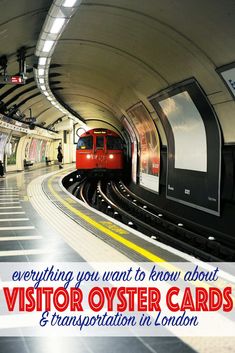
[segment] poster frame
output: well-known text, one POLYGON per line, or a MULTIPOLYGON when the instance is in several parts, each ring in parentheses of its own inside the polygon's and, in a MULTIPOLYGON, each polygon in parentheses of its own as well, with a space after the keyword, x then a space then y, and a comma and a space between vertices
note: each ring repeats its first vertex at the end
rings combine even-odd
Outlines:
MULTIPOLYGON (((149 100, 159 117, 164 127, 168 143, 167 148, 167 163, 166 186, 166 198, 177 202, 203 211, 220 217, 220 201, 221 195, 220 191, 221 185, 221 164, 222 142, 221 130, 217 116, 211 104, 208 99, 206 94, 196 79, 193 77, 173 85, 148 97, 149 100), (209 166, 208 173, 184 169, 178 170, 172 167, 174 158, 174 151, 172 148, 172 140, 174 140, 174 136, 167 118, 160 106, 159 102, 183 92, 188 92, 190 97, 202 118, 206 130, 207 142, 209 138, 212 142, 212 136, 211 131, 214 130, 218 135, 218 145, 216 145, 218 160, 218 169, 216 175, 212 175, 211 169, 215 174, 211 157, 212 151, 211 146, 207 151, 207 165, 209 166), (204 188, 209 192, 216 183, 215 191, 216 188, 216 198, 207 194, 207 200, 202 198, 202 202, 198 202, 199 195, 192 197, 192 193, 196 194, 194 189, 191 194, 191 189, 184 186, 188 181, 188 179, 191 183, 193 181, 201 185, 200 183, 204 183, 206 185, 213 185, 204 188), (172 185, 171 182, 173 180, 177 181, 178 178, 178 184, 172 185), (187 193, 189 189, 189 196, 187 201, 187 193), (216 124, 211 124, 213 120, 216 124), (211 155, 208 157, 208 152, 211 155), (182 182, 184 179, 184 185, 182 182)), ((201 189, 197 193, 199 194, 203 193, 201 189)), ((196 187, 192 183, 190 187, 196 187)))

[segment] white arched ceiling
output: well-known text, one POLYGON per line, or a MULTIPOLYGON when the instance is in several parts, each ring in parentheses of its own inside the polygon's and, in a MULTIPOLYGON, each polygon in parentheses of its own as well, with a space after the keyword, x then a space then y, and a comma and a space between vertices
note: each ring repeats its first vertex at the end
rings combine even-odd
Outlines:
MULTIPOLYGON (((235 142, 234 113, 235 104, 226 87, 215 70, 218 67, 235 61, 235 50, 234 46, 235 30, 234 22, 235 4, 233 0, 216 1, 212 0, 205 1, 139 0, 83 0, 76 13, 67 26, 56 47, 52 59, 50 73, 61 75, 49 80, 58 82, 50 87, 62 101, 80 114, 88 122, 89 126, 95 126, 97 120, 109 122, 120 128, 120 118, 130 106, 141 100, 148 104, 147 97, 171 85, 194 76, 203 88, 218 115, 223 132, 225 142, 235 142)), ((15 52, 20 46, 27 46, 31 55, 34 51, 37 40, 49 8, 52 2, 44 0, 35 1, 27 0, 14 1, 16 5, 13 10, 8 1, 3 1, 4 11, 0 15, 0 35, 1 53, 9 55, 11 71, 17 71, 15 52)), ((49 108, 46 98, 39 99, 41 94, 20 107, 25 111, 31 106, 39 123, 45 122, 50 125, 60 117, 61 113, 49 108)), ((33 66, 33 57, 29 56, 28 63, 33 66)), ((0 89, 0 94, 10 87, 0 89)), ((34 91, 25 94, 30 96, 34 91)), ((18 89, 23 91, 26 86, 18 89)))
POLYGON ((19 73, 19 65, 17 61, 17 51, 22 47, 26 48, 27 75, 28 79, 25 85, 14 86, 7 84, 0 84, 0 100, 9 108, 15 104, 20 104, 19 108, 21 112, 29 116, 29 108, 32 107, 33 116, 40 113, 46 103, 36 86, 33 74, 33 66, 35 62, 34 53, 38 37, 47 14, 52 2, 47 0, 36 0, 38 1, 24 0, 13 1, 1 0, 0 23, 0 57, 5 56, 7 57, 8 61, 7 71, 9 75, 14 75, 19 73), (33 105, 37 101, 42 101, 42 106, 33 105), (26 89, 28 92, 23 93, 26 89))
POLYGON ((235 28, 233 21, 235 10, 234 1, 216 2, 212 1, 203 1, 191 2, 184 0, 179 2, 165 1, 124 1, 104 0, 99 2, 90 0, 82 2, 76 14, 69 23, 56 48, 51 63, 61 62, 61 67, 57 69, 61 74, 61 83, 63 90, 59 91, 59 97, 86 118, 93 115, 101 119, 105 112, 100 111, 100 104, 119 118, 126 109, 138 101, 160 90, 190 77, 195 77, 202 86, 218 114, 224 134, 225 141, 235 141, 235 132, 230 130, 233 119, 234 103, 227 89, 214 69, 235 60, 235 52, 233 41, 235 34, 235 28), (83 97, 89 97, 89 101, 85 101, 83 97), (93 105, 90 104, 93 99, 93 105))

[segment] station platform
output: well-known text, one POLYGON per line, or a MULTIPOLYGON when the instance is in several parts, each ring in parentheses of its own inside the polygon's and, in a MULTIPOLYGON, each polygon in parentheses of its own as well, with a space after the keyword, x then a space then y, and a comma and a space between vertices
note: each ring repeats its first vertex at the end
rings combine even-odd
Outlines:
MULTIPOLYGON (((71 195, 63 188, 61 181, 64 176, 74 169, 74 165, 70 165, 59 171, 57 166, 52 166, 36 170, 8 175, 0 181, 0 262, 31 262, 35 261, 44 262, 132 262, 161 262, 164 268, 164 263, 192 261, 191 257, 144 236, 138 232, 86 206, 71 195)), ((84 353, 117 352, 128 353, 131 349, 137 353, 153 352, 162 353, 188 353, 233 352, 235 338, 211 338, 185 337, 181 338, 173 337, 137 337, 67 338, 1 337, 0 342, 0 353, 38 353, 69 352, 84 353)), ((4 328, 3 322, 0 328, 4 328)))

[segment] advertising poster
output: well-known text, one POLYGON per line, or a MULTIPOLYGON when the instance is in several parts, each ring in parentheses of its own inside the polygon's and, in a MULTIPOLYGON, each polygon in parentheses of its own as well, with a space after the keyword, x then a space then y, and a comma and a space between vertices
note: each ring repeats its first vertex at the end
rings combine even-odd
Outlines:
POLYGON ((42 140, 40 140, 36 139, 36 162, 40 162, 41 160, 41 150, 42 140))
POLYGON ((2 132, 0 132, 0 159, 3 163, 4 162, 4 158, 5 146, 7 141, 8 135, 6 133, 2 132))
POLYGON ((7 164, 10 165, 15 165, 16 163, 16 155, 19 142, 20 138, 21 137, 16 136, 12 136, 10 142, 8 142, 7 154, 7 164))
POLYGON ((46 161, 45 160, 46 153, 46 149, 47 141, 46 140, 42 140, 41 142, 40 157, 40 162, 46 161))
POLYGON ((29 151, 31 143, 31 141, 27 141, 25 148, 24 157, 26 160, 29 160, 29 151))
MULTIPOLYGON (((30 144, 29 149, 28 156, 29 154, 29 160, 33 161, 36 163, 42 162, 45 161, 46 151, 47 140, 41 140, 33 138, 30 144)), ((26 148, 27 150, 27 145, 26 148)))
POLYGON ((130 121, 138 137, 139 143, 140 160, 139 169, 140 181, 140 185, 158 193, 159 191, 160 164, 160 145, 158 133, 155 125, 150 114, 142 102, 140 102, 127 111, 130 121))
POLYGON ((32 161, 37 162, 37 142, 38 140, 34 138, 31 141, 29 148, 29 160, 32 161))
POLYGON ((50 155, 50 150, 51 142, 49 141, 46 142, 45 157, 47 157, 50 161, 52 157, 50 155))
POLYGON ((138 163, 137 158, 138 150, 137 145, 137 141, 136 136, 132 127, 126 118, 123 119, 123 124, 125 128, 128 132, 131 140, 131 152, 132 170, 132 180, 135 184, 137 181, 137 165, 138 163))
POLYGON ((150 97, 150 101, 156 110, 161 120, 166 133, 168 143, 167 176, 167 197, 174 200, 205 211, 217 215, 220 213, 220 183, 221 161, 221 141, 220 130, 217 118, 203 92, 195 80, 189 80, 152 97, 150 97))

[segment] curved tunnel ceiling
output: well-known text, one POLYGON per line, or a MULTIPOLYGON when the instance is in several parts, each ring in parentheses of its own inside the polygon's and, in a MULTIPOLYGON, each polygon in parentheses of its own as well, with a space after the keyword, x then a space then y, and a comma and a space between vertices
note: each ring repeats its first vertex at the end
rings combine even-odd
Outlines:
MULTIPOLYGON (((52 57, 50 74, 59 74, 58 79, 50 76, 50 86, 55 95, 86 119, 89 126, 95 126, 98 119, 103 125, 106 120, 120 129, 120 118, 130 106, 141 100, 153 111, 146 97, 172 85, 194 76, 200 83, 217 112, 223 131, 225 142, 235 141, 234 116, 235 104, 226 87, 215 70, 218 67, 235 61, 235 52, 234 45, 235 29, 234 25, 235 5, 234 0, 216 1, 196 1, 146 0, 105 0, 99 1, 83 0, 76 13, 70 21, 59 41, 52 57)), ((36 2, 29 0, 14 1, 14 10, 8 0, 1 3, 5 10, 0 16, 0 31, 1 55, 7 55, 9 60, 8 70, 12 73, 17 72, 16 51, 23 46, 27 47, 27 62, 30 68, 34 63, 33 55, 39 35, 52 1, 40 0, 36 2)), ((26 113, 31 106, 38 123, 51 124, 63 115, 49 104, 32 81, 12 92, 3 99, 4 103, 12 99, 22 91, 15 104, 24 102, 19 108, 26 113), (29 88, 28 92, 22 92, 29 88)), ((0 89, 0 95, 4 94, 10 87, 6 85, 0 89)), ((29 79, 34 77, 31 71, 29 79)))

